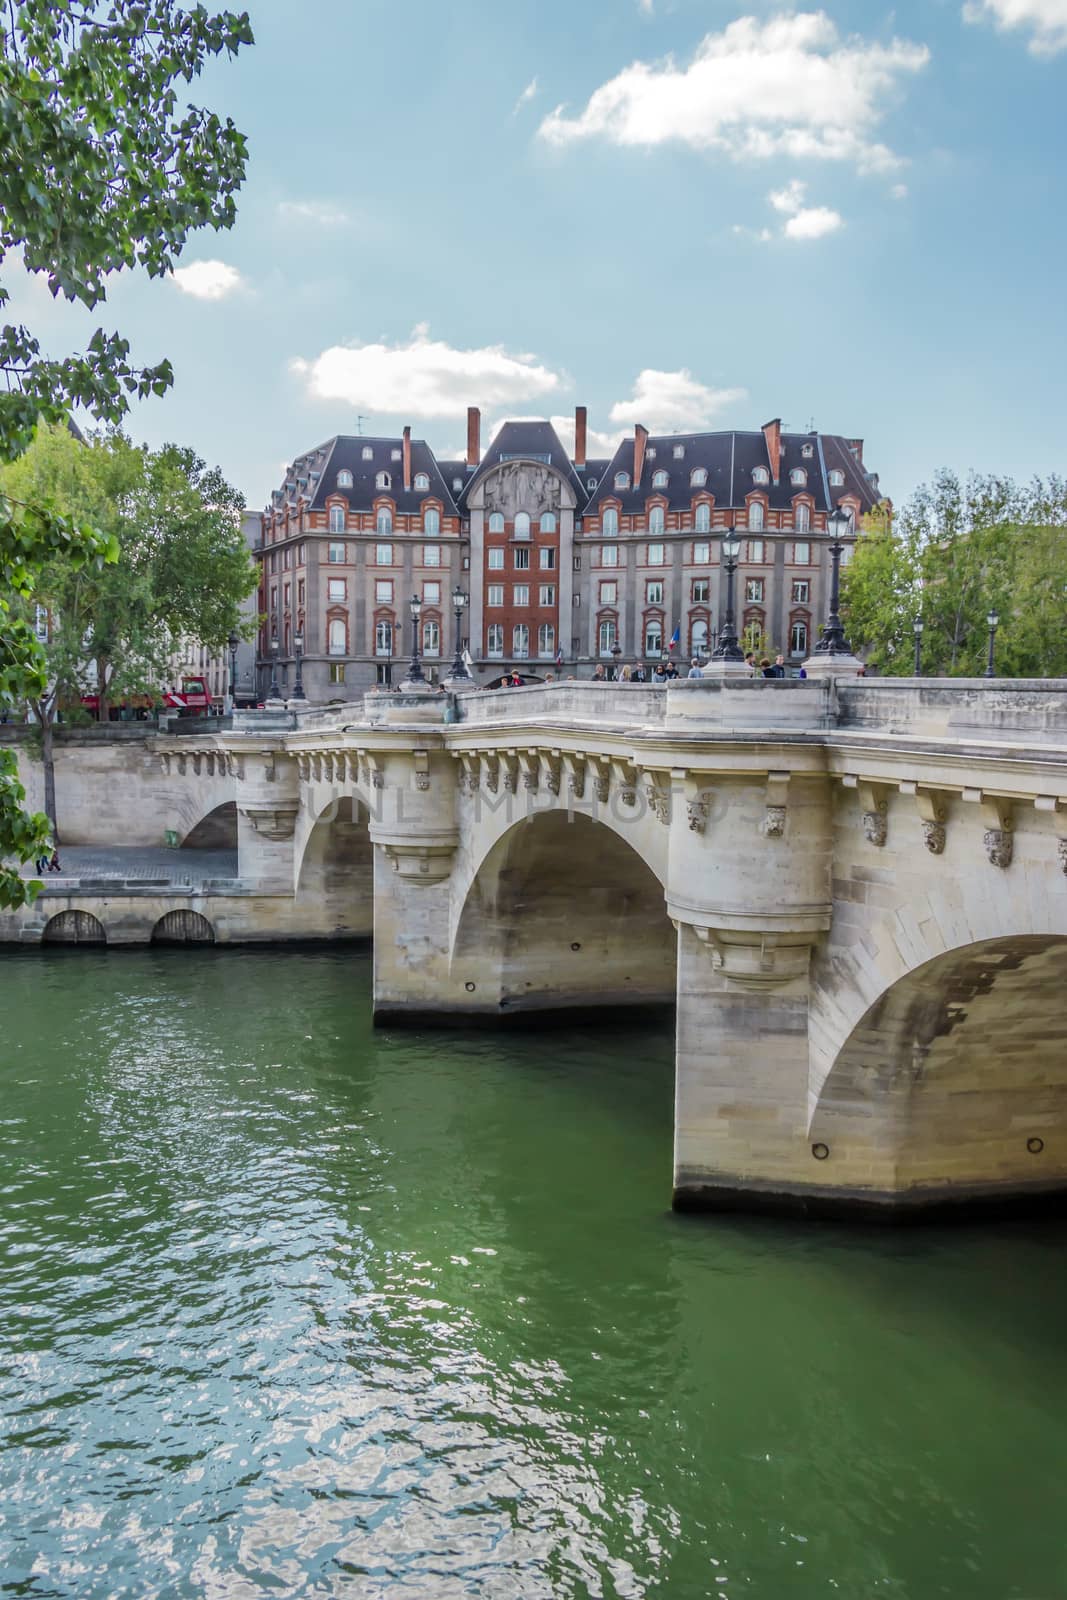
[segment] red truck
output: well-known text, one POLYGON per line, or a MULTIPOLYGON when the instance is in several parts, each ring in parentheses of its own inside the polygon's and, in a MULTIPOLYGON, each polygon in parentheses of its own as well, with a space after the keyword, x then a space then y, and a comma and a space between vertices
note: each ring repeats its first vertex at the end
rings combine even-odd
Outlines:
MULTIPOLYGON (((200 677, 182 677, 180 688, 172 687, 163 691, 161 696, 165 710, 176 711, 182 716, 208 715, 214 706, 206 680, 200 677)), ((119 717, 124 709, 136 711, 151 710, 154 698, 146 695, 136 695, 110 706, 110 714, 113 719, 119 717)), ((95 693, 87 693, 81 697, 81 706, 95 717, 99 715, 99 696, 95 693)))

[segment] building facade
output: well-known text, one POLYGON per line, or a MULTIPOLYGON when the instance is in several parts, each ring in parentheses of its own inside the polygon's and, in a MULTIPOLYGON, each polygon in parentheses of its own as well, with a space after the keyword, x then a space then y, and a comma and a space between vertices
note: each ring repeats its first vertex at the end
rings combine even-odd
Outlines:
POLYGON ((297 459, 260 519, 260 692, 265 695, 275 675, 282 695, 292 694, 299 652, 303 690, 315 702, 355 698, 371 685, 401 681, 415 641, 427 676, 445 677, 458 644, 469 649, 477 679, 486 684, 513 670, 527 679, 591 675, 598 665, 707 657, 717 644, 726 597, 718 546, 727 528, 743 538, 735 595, 735 623, 746 647, 800 663, 813 649, 826 614, 830 574, 828 516, 839 507, 850 517, 846 561, 863 516, 880 502, 878 479, 865 468, 862 440, 815 432, 786 434, 776 419, 758 430, 652 436, 639 424, 609 460, 586 458, 586 408, 577 408, 573 458, 548 421, 505 422, 482 454, 479 411, 470 409, 465 460, 441 460, 406 428, 400 438, 336 437, 297 459), (457 627, 452 596, 458 588, 465 600, 457 627), (410 606, 414 596, 422 603, 416 624, 410 606))

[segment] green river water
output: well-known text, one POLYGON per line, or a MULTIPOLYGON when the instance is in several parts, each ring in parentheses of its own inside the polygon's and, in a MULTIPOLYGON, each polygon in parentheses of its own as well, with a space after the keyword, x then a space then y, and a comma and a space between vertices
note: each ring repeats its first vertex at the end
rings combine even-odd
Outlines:
POLYGON ((389 1597, 707 1597, 729 1600, 1062 1600, 1067 1594, 1066 1228, 1038 1223, 889 1232, 671 1215, 672 1040, 667 1024, 553 1032, 375 1032, 370 1025, 368 956, 333 951, 70 953, 4 960, 0 1120, 0 1594, 38 1597, 389 1597))

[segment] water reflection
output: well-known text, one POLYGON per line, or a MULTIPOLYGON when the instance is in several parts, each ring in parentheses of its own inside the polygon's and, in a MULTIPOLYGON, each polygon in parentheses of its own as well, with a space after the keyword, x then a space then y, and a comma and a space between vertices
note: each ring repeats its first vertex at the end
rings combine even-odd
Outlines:
POLYGON ((666 1211, 671 1115, 671 1041, 663 1029, 617 1037, 374 1034, 368 1024, 366 963, 353 955, 178 953, 6 962, 7 1045, 1 1070, 0 1387, 6 1422, 0 1464, 0 1592, 63 1596, 685 1596, 1054 1596, 1067 1588, 1059 1520, 1067 1476, 1059 1433, 1065 1386, 1057 1346, 1065 1299, 1058 1230, 1019 1228, 894 1235, 672 1218, 666 1211))

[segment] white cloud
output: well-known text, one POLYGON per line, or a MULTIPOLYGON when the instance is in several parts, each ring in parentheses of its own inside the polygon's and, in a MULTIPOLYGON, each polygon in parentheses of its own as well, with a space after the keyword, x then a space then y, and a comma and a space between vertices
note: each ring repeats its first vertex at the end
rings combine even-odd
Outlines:
MULTIPOLYGON (((617 447, 629 433, 628 429, 622 428, 609 432, 602 432, 590 427, 587 431, 586 455, 594 459, 612 457, 617 447)), ((575 429, 573 413, 568 416, 552 416, 550 420, 568 454, 573 458, 575 429)))
POLYGON ((312 360, 294 359, 290 368, 303 379, 312 398, 346 402, 365 411, 413 417, 460 417, 471 403, 487 408, 507 406, 559 390, 564 378, 540 363, 534 355, 509 353, 499 346, 462 350, 430 337, 426 324, 417 326, 407 344, 390 345, 385 342, 331 346, 312 360))
POLYGON ((670 372, 644 368, 636 378, 631 399, 618 402, 611 408, 610 421, 623 425, 641 422, 655 432, 665 432, 705 427, 715 414, 747 397, 747 392, 740 388, 715 389, 701 383, 686 369, 670 372))
POLYGON ((213 259, 193 262, 173 270, 173 281, 182 292, 199 299, 218 300, 243 287, 245 283, 237 269, 222 261, 213 259))
POLYGON ((519 95, 513 108, 513 116, 518 114, 521 109, 535 98, 538 92, 538 79, 536 75, 526 86, 519 95))
POLYGON ((927 47, 900 39, 884 44, 853 38, 843 41, 826 13, 818 12, 779 15, 763 23, 751 15, 734 20, 722 32, 705 35, 689 65, 680 67, 672 56, 654 65, 636 62, 594 91, 583 111, 571 118, 561 106, 544 119, 538 132, 548 142, 562 148, 585 138, 603 137, 619 145, 651 147, 676 140, 699 150, 722 152, 734 159, 811 158, 852 162, 862 171, 886 171, 900 165, 900 158, 872 136, 902 78, 921 70, 931 58, 927 47))
POLYGON ((770 192, 768 199, 773 208, 789 218, 782 229, 783 237, 795 240, 811 240, 820 238, 838 230, 845 224, 839 213, 825 206, 808 207, 806 203, 807 185, 799 179, 793 179, 784 189, 770 192))
POLYGON ((965 20, 971 23, 990 21, 1001 31, 1028 29, 1033 32, 1028 47, 1034 55, 1050 56, 1067 48, 1067 0, 968 0, 962 9, 965 20))
POLYGON ((909 191, 907 184, 901 183, 893 185, 890 192, 893 199, 898 201, 902 201, 908 197, 909 191))
POLYGON ((654 15, 654 0, 638 0, 638 8, 642 14, 650 17, 654 15))
POLYGON ((280 201, 277 208, 279 217, 285 220, 311 223, 320 226, 344 226, 352 220, 344 209, 332 202, 311 200, 280 201))

